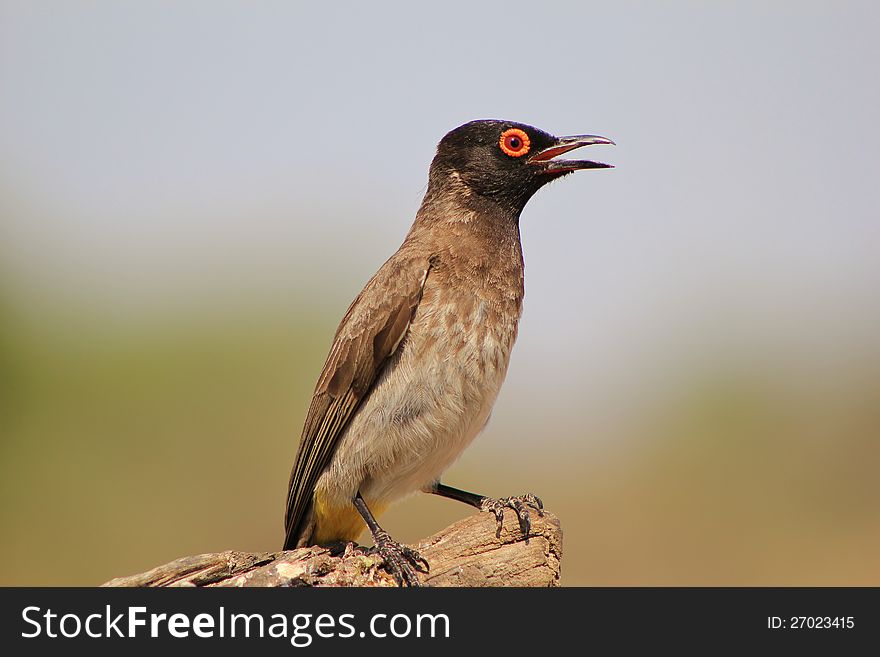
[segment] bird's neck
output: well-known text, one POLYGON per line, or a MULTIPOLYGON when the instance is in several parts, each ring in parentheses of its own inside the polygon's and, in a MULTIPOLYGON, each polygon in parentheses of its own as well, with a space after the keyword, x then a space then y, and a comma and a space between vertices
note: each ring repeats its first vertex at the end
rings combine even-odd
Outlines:
POLYGON ((422 253, 434 262, 434 276, 445 277, 450 288, 467 294, 500 295, 509 304, 510 317, 519 317, 524 289, 524 267, 519 230, 519 214, 475 194, 451 193, 449 189, 433 189, 429 186, 427 193, 403 246, 422 253))
POLYGON ((440 226, 447 226, 446 230, 463 235, 470 235, 472 240, 485 240, 487 244, 499 246, 515 242, 519 246, 519 219, 522 208, 514 206, 499 199, 480 195, 474 192, 454 174, 441 181, 431 180, 411 230, 411 234, 426 229, 432 231, 440 226))

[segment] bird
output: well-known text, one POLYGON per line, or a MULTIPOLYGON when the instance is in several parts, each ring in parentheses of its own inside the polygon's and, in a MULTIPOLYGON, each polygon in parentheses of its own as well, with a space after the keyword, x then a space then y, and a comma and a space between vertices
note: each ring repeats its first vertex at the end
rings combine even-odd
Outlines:
POLYGON ((532 494, 495 499, 441 484, 441 476, 485 426, 506 374, 521 315, 524 292, 524 266, 519 227, 520 216, 529 199, 544 185, 578 170, 614 168, 598 161, 557 159, 574 148, 615 142, 599 135, 556 136, 526 124, 495 118, 470 121, 448 132, 440 141, 429 169, 427 189, 414 220, 400 247, 381 267, 352 302, 339 325, 310 402, 289 481, 285 521, 284 550, 313 545, 345 545, 356 542, 366 525, 384 566, 400 586, 421 586, 418 573, 428 573, 429 565, 417 551, 392 539, 376 519, 391 503, 419 491, 447 497, 495 514, 499 533, 505 507, 515 511, 527 539, 531 510, 541 514, 542 502, 532 494))

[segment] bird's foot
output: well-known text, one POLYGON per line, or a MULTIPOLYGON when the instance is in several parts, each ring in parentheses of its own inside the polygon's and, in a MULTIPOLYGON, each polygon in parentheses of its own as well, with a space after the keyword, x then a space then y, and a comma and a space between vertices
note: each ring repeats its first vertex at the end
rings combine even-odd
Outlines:
POLYGON ((522 533, 527 543, 530 534, 531 522, 530 509, 536 510, 539 517, 543 517, 543 502, 536 496, 530 493, 520 496, 514 496, 497 499, 485 497, 480 504, 480 510, 494 513, 497 522, 496 537, 500 537, 503 522, 504 508, 510 508, 516 513, 522 533))
POLYGON ((390 538, 387 532, 383 530, 374 536, 375 546, 373 550, 383 559, 385 568, 395 579, 399 586, 419 587, 422 586, 415 571, 425 573, 429 572, 429 564, 417 551, 390 538))

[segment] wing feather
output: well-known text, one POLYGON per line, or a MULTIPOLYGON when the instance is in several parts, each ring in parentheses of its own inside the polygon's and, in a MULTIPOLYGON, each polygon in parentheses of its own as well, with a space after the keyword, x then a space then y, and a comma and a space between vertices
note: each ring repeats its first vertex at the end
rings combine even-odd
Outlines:
POLYGON ((318 380, 306 418, 300 443, 290 478, 285 521, 285 550, 296 547, 307 525, 309 510, 317 481, 330 462, 346 427, 390 358, 404 339, 419 303, 430 266, 427 258, 404 259, 398 253, 386 262, 350 306, 338 328, 329 354, 318 380))

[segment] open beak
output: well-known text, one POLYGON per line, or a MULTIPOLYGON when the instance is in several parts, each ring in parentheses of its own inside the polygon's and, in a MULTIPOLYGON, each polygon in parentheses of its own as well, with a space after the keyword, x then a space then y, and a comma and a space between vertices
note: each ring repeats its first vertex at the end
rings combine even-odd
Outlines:
POLYGON ((615 145, 613 141, 605 137, 593 135, 578 135, 557 138, 556 144, 536 153, 529 158, 528 163, 541 168, 541 173, 552 174, 565 173, 581 169, 613 168, 613 165, 587 160, 557 160, 553 158, 573 150, 584 146, 600 144, 615 145))

